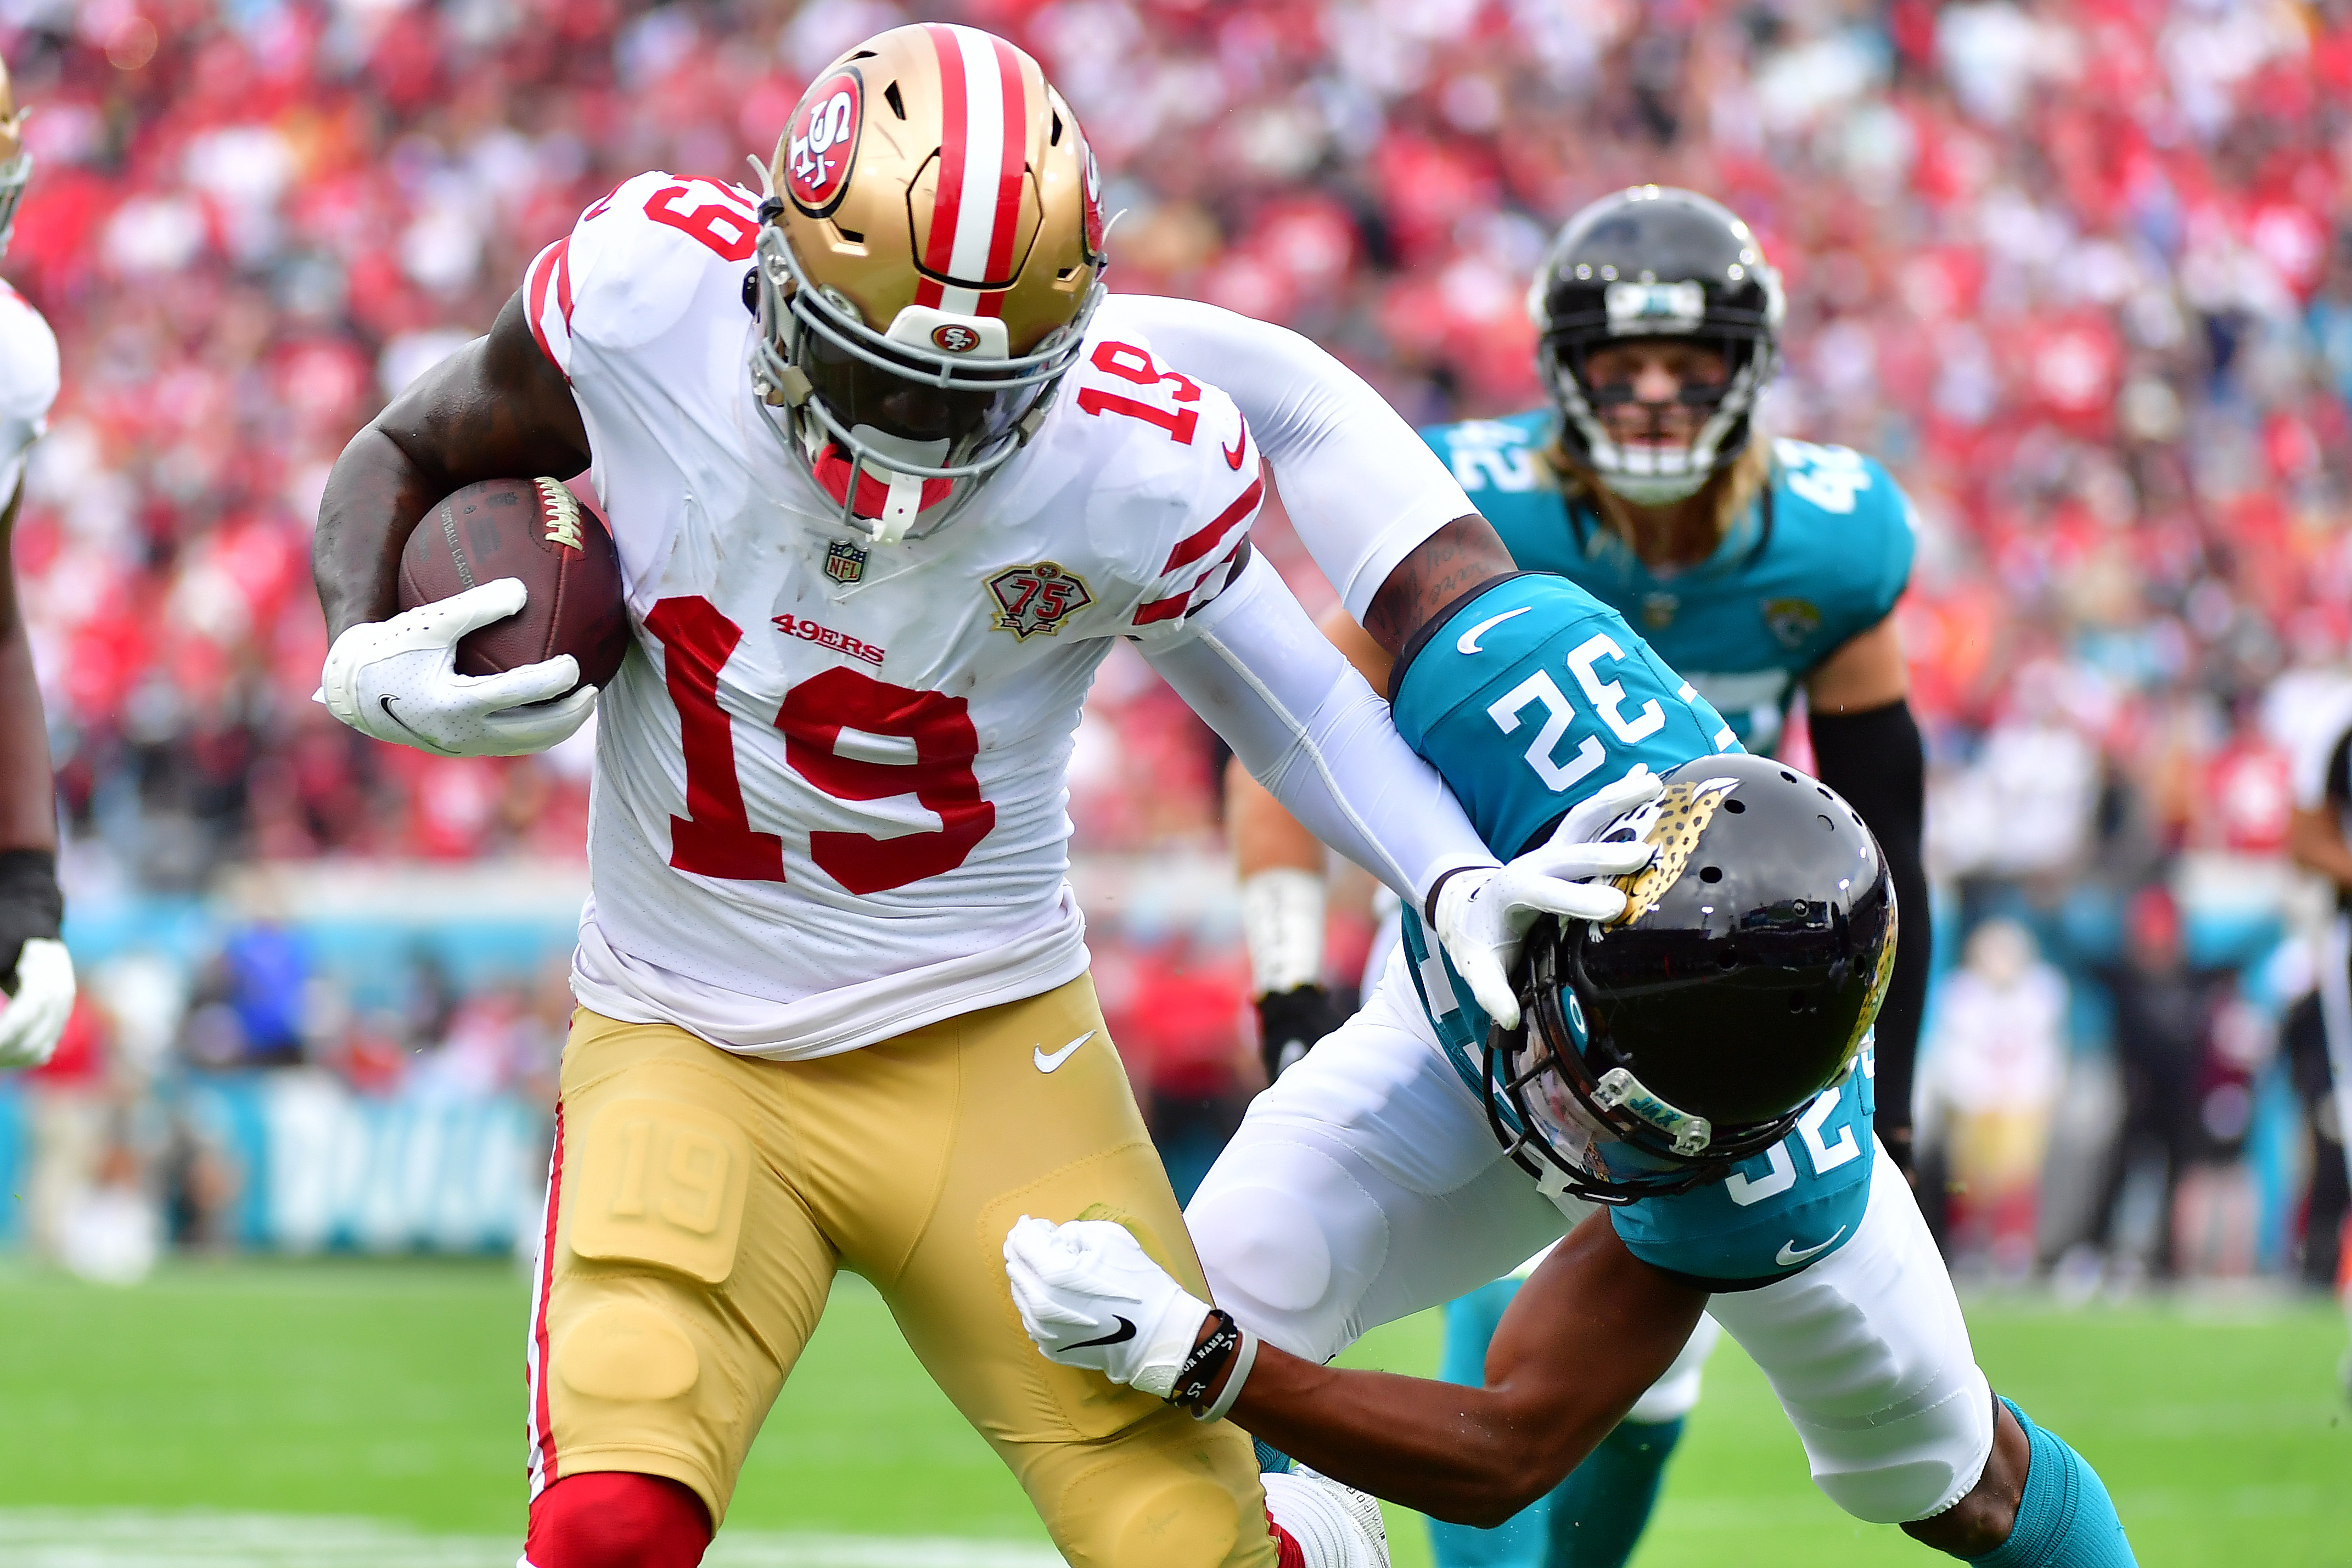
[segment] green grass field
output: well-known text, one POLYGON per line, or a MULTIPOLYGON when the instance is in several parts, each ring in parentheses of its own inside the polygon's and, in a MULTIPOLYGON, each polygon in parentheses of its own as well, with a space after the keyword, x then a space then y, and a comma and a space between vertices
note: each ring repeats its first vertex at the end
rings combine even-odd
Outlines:
MULTIPOLYGON (((521 1519, 520 1339, 527 1288, 504 1264, 336 1262, 181 1265, 139 1291, 107 1291, 28 1272, 0 1274, 0 1561, 25 1564, 332 1562, 355 1567, 512 1561, 521 1519), (247 1546, 170 1549, 180 1511, 384 1521, 395 1548, 356 1538, 289 1556, 269 1548, 273 1521, 241 1520, 247 1546), (69 1542, 117 1533, 129 1517, 142 1545, 121 1557, 75 1555, 69 1542)), ((1979 1358, 2000 1388, 2091 1455, 2111 1484, 2144 1564, 2286 1568, 2352 1566, 2352 1422, 2332 1390, 2345 1324, 2325 1303, 2100 1308, 2067 1314, 2033 1302, 1987 1302, 1972 1312, 1979 1358)), ((1045 1538, 1014 1486, 920 1374, 870 1288, 848 1279, 753 1453, 728 1528, 742 1551, 713 1552, 713 1563, 1033 1563, 1045 1538), (795 1540, 880 1535, 1002 1542, 997 1551, 945 1557, 840 1542, 800 1548, 795 1540)), ((1933 1559, 1889 1530, 1856 1526, 1809 1486, 1801 1450, 1754 1366, 1727 1341, 1717 1357, 1639 1568, 1807 1568, 1933 1559)), ((1434 1364, 1437 1326, 1427 1317, 1391 1327, 1351 1352, 1350 1361, 1416 1372, 1434 1364)), ((1427 1563, 1425 1534, 1402 1512, 1391 1517, 1399 1564, 1427 1563)))

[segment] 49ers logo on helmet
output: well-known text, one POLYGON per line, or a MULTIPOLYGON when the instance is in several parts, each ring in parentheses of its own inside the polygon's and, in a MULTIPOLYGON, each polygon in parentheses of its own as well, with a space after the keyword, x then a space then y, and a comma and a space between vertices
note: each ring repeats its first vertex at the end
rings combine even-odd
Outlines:
POLYGON ((1090 143, 1087 143, 1084 173, 1083 205, 1083 237, 1089 260, 1102 256, 1104 248, 1105 229, 1101 208, 1102 185, 1097 163, 1090 143))
POLYGON ((932 343, 945 351, 961 354, 969 352, 980 346, 981 337, 977 329, 962 323, 951 322, 936 327, 930 334, 932 343))
POLYGON ((824 216, 840 203, 856 152, 863 118, 863 81, 854 68, 844 68, 818 83, 805 95, 788 126, 784 168, 787 188, 796 204, 811 216, 824 216))

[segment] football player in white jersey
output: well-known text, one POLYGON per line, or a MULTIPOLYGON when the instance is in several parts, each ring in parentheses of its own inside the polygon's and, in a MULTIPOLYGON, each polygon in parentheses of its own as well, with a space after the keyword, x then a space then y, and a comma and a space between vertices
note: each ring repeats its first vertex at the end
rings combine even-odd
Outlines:
MULTIPOLYGON (((1012 1469, 1072 1562, 1118 1566, 1384 1563, 1376 1510, 1308 1475, 1259 1479, 1248 1438, 1228 1426, 1042 1360, 1021 1332, 997 1254, 1018 1214, 1118 1218, 1196 1291, 1206 1287, 1101 1021, 1066 874, 1066 770, 1087 685, 1113 638, 1130 639, 1298 817, 1414 904, 1483 998, 1516 1017, 1505 968, 1537 907, 1577 915, 1615 896, 1571 879, 1622 867, 1624 846, 1580 847, 1574 864, 1496 863, 1452 798, 1246 541, 1263 491, 1256 444, 1228 398, 1155 356, 1139 316, 1106 293, 1097 176, 1076 120, 1028 56, 976 29, 922 24, 873 37, 816 78, 752 193, 656 172, 625 182, 536 259, 492 329, 398 398, 342 455, 323 498, 314 563, 332 639, 320 695, 339 717, 376 737, 461 756, 540 750, 599 712, 590 865, 528 1354, 531 1568, 692 1564, 722 1519, 744 1454, 844 1266, 874 1281, 925 1365, 1012 1469), (477 680, 452 673, 456 640, 525 602, 511 578, 396 614, 395 568, 408 533, 443 495, 476 479, 585 469, 616 539, 635 646, 603 693, 582 688, 571 656, 477 680)), ((1499 550, 1444 467, 1363 388, 1368 421, 1347 439, 1402 474, 1382 511, 1445 502, 1459 525, 1335 574, 1369 626, 1410 629, 1499 550)))
MULTIPOLYGON (((76 991, 72 967, 60 936, 63 903, 57 878, 56 806, 43 711, 13 570, 13 530, 20 509, 29 447, 42 432, 59 387, 59 357, 55 336, 39 313, 12 288, 0 282, 0 1069, 38 1065, 51 1056, 71 1012, 76 991)), ((21 138, 25 121, 4 64, 0 64, 0 253, 4 251, 32 169, 21 138)))

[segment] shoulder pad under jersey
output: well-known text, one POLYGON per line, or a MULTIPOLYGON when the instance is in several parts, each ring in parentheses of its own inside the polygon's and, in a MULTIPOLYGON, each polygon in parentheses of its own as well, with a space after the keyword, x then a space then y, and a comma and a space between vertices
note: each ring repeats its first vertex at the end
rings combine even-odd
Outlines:
POLYGON ((1109 630, 1148 640, 1171 630, 1229 582, 1265 497, 1259 452, 1239 411, 1221 390, 1167 366, 1117 310, 1115 296, 1097 314, 1087 351, 1066 377, 1017 487, 1003 498, 1011 507, 1043 505, 1045 487, 1078 486, 1091 547, 1134 592, 1134 609, 1109 630))
POLYGON ((625 350, 654 342, 675 327, 709 286, 739 289, 753 258, 757 198, 739 186, 656 171, 635 176, 584 210, 570 233, 538 254, 525 273, 524 302, 533 334, 550 359, 570 375, 574 340, 587 340, 607 349, 625 350))
POLYGON ((1774 441, 1774 550, 1798 559, 1823 614, 1827 644, 1833 647, 1883 620, 1894 608, 1906 586, 1916 547, 1916 526, 1911 503, 1893 476, 1877 462, 1847 447, 1782 439, 1774 441))

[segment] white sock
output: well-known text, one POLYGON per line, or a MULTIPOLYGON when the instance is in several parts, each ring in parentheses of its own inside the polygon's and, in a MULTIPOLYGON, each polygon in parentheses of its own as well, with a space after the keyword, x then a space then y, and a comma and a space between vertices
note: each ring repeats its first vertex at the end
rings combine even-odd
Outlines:
POLYGON ((1287 1473, 1270 1472, 1262 1476, 1271 1518, 1300 1548, 1306 1568, 1390 1568, 1384 1525, 1375 1500, 1301 1465, 1287 1473))

